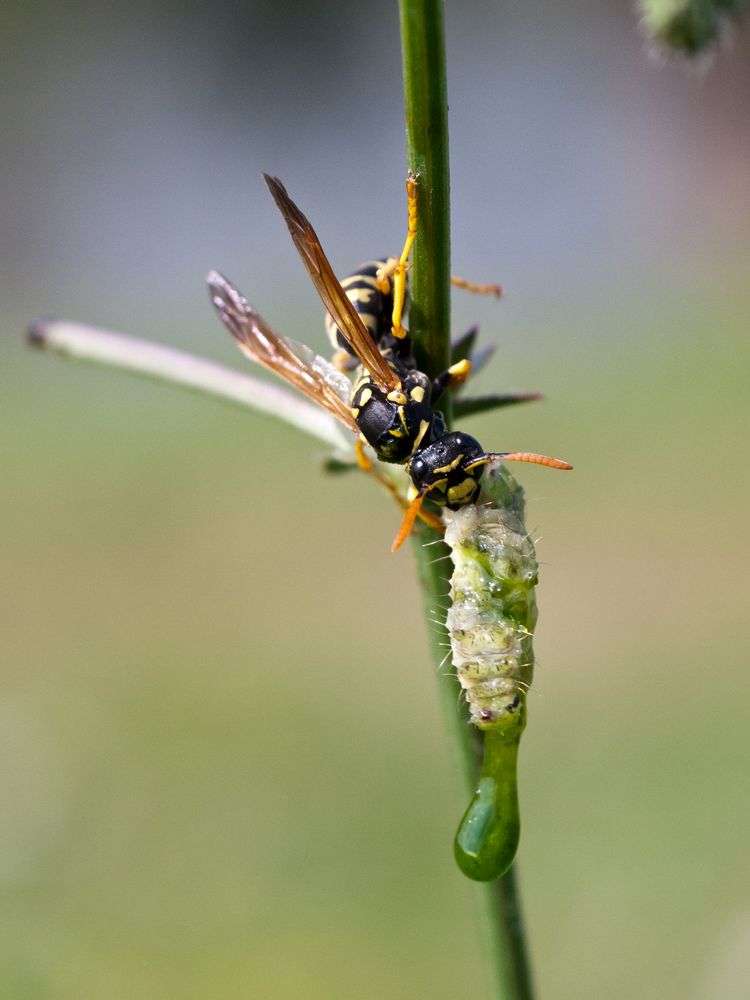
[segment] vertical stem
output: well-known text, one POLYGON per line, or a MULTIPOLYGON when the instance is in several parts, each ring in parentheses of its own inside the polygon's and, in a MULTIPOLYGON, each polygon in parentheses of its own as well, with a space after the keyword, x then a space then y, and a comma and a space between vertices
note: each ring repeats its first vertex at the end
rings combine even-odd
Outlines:
POLYGON ((400 0, 408 168, 419 175, 418 194, 418 234, 414 245, 411 287, 410 331, 415 341, 416 358, 419 368, 433 377, 448 367, 450 354, 450 265, 448 116, 442 0, 400 0))
MULTIPOLYGON (((419 174, 418 201, 418 234, 414 245, 411 290, 410 328, 419 367, 433 377, 450 364, 450 270, 448 120, 443 11, 441 0, 399 0, 402 43, 408 168, 419 174)), ((487 940, 496 973, 497 997, 506 1000, 532 1000, 533 995, 515 873, 513 867, 498 881, 476 887, 482 901, 487 940)), ((414 546, 428 624, 446 600, 448 569, 448 550, 434 530, 422 530, 414 546)), ((469 791, 473 792, 478 779, 481 754, 480 735, 466 723, 466 717, 457 711, 458 682, 443 675, 440 679, 444 710, 469 791)), ((444 649, 439 636, 432 639, 432 656, 437 667, 444 660, 444 649)))
POLYGON ((500 879, 483 887, 489 912, 487 923, 488 934, 498 935, 488 943, 496 957, 496 964, 501 996, 510 1000, 533 1000, 534 992, 522 914, 520 907, 520 895, 517 883, 517 866, 515 863, 500 879))

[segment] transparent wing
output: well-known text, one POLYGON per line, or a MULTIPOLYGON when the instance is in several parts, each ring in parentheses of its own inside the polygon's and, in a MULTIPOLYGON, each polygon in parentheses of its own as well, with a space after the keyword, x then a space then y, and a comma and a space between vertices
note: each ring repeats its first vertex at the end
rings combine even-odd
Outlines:
POLYGON ((399 379, 383 358, 354 307, 336 277, 311 224, 289 196, 281 181, 264 173, 264 178, 274 199, 284 218, 296 247, 326 309, 358 358, 376 383, 389 391, 397 388, 400 384, 399 379))
POLYGON ((297 357, 302 364, 323 377, 325 381, 345 402, 349 402, 352 392, 352 384, 346 375, 325 358, 317 354, 308 346, 291 338, 283 337, 283 341, 297 357))
POLYGON ((272 371, 301 392, 309 399, 329 412, 354 433, 360 433, 349 406, 352 387, 347 378, 325 359, 317 355, 304 345, 289 340, 276 333, 250 304, 233 284, 216 271, 211 271, 207 279, 212 302, 222 321, 235 339, 241 351, 252 360, 272 371))

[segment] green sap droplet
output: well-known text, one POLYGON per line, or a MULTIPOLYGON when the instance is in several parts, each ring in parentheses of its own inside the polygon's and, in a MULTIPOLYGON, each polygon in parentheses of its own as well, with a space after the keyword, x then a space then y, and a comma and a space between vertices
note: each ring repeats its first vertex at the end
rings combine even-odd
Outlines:
POLYGON ((489 729, 485 734, 484 759, 482 773, 478 786, 462 820, 455 839, 455 854, 457 862, 463 873, 474 880, 487 881, 497 879, 508 870, 515 856, 520 836, 520 821, 517 786, 517 761, 520 733, 505 734, 489 729))

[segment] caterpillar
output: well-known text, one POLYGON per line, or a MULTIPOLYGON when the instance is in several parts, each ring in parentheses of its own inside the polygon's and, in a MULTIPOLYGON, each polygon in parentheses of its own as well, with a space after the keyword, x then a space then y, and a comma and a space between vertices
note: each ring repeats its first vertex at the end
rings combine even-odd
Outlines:
POLYGON ((520 829, 517 783, 517 759, 520 740, 526 721, 526 694, 532 682, 534 660, 532 637, 537 618, 535 595, 538 571, 534 546, 524 526, 524 491, 503 465, 494 465, 488 470, 479 502, 454 511, 444 510, 445 540, 451 550, 453 570, 446 626, 450 639, 453 665, 468 705, 470 722, 483 731, 483 764, 477 788, 459 826, 454 845, 457 863, 466 876, 479 881, 495 880, 511 866, 518 845, 520 829))

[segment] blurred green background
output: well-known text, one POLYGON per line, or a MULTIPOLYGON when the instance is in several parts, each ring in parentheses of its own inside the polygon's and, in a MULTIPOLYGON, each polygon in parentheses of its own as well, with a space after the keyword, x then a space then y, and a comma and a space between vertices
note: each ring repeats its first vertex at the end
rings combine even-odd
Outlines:
MULTIPOLYGON (((450 841, 466 800, 445 731, 408 551, 389 556, 397 512, 363 477, 325 479, 318 448, 291 431, 221 404, 29 352, 20 334, 31 315, 53 314, 147 336, 243 366, 207 303, 204 273, 222 268, 283 332, 325 349, 319 306, 258 173, 278 173, 313 220, 340 273, 369 255, 397 251, 403 238, 405 161, 396 7, 367 4, 38 3, 3 6, 1 399, 2 515, 0 762, 0 993, 11 998, 448 998, 490 996, 474 888, 454 867, 450 841)), ((455 330, 477 321, 499 351, 479 390, 542 390, 547 401, 466 424, 487 447, 547 451, 576 463, 568 477, 520 467, 542 566, 537 676, 521 763, 523 834, 519 868, 538 986, 544 998, 739 998, 750 980, 747 567, 750 202, 750 40, 746 32, 701 74, 650 59, 629 5, 613 2, 447 5, 455 272, 479 280, 502 280, 508 295, 502 304, 454 295, 455 330)))

